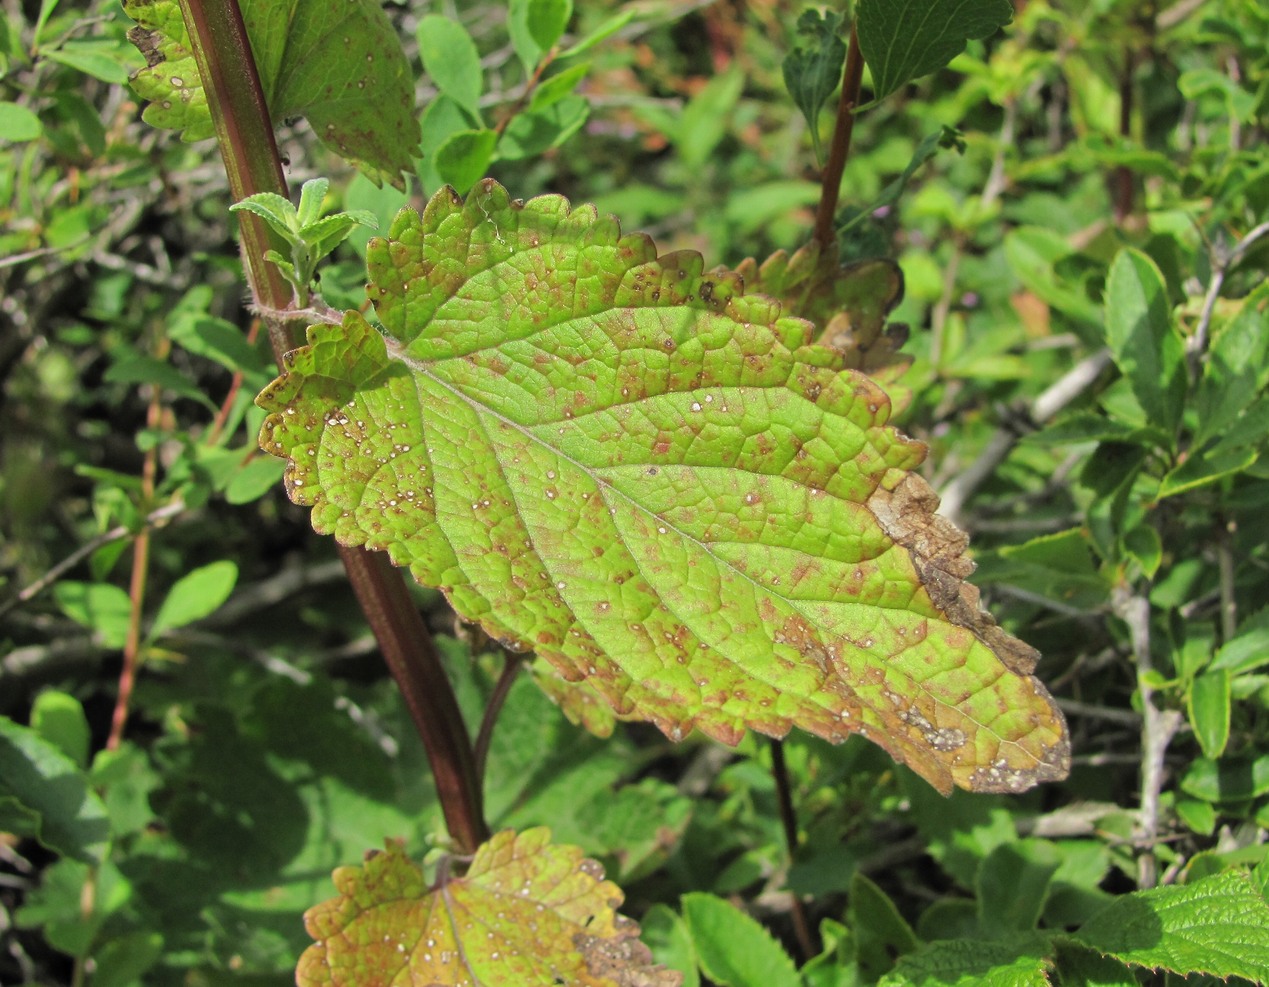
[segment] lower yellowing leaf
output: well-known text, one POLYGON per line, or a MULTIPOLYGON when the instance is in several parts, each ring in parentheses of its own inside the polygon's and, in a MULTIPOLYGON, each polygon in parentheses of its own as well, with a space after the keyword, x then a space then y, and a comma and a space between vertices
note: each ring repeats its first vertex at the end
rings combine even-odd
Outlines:
POLYGON ((744 292, 737 274, 704 271, 699 254, 657 254, 652 242, 555 195, 511 203, 502 187, 486 180, 464 202, 444 189, 420 216, 407 210, 369 251, 370 291, 385 333, 350 311, 341 324, 311 327, 308 346, 289 355, 286 374, 263 392, 263 448, 290 461, 285 477, 292 500, 313 507, 313 527, 344 542, 387 551, 423 584, 441 588, 458 612, 510 647, 535 650, 569 681, 584 680, 624 718, 647 718, 676 740, 693 728, 734 745, 748 727, 780 737, 795 725, 835 741, 856 732, 873 740, 938 787, 1014 792, 1066 774, 1070 750, 1062 715, 1032 673, 1036 652, 1000 629, 979 606, 963 534, 933 513, 938 499, 914 471, 927 449, 886 425, 890 402, 873 380, 849 368, 844 351, 816 343, 812 323, 782 316, 778 301, 744 292))
POLYGON ((429 888, 419 867, 397 843, 389 843, 385 852, 369 854, 363 867, 339 867, 332 876, 340 895, 309 910, 304 917, 307 930, 316 941, 301 957, 296 976, 298 987, 367 987, 392 984, 465 985, 492 987, 532 987, 561 984, 602 987, 638 984, 648 987, 678 987, 682 975, 652 964, 650 951, 638 940, 639 926, 615 912, 624 895, 579 848, 549 843, 549 831, 541 827, 520 833, 501 831, 478 849, 464 877, 449 877, 450 862, 442 863, 436 884, 429 888))

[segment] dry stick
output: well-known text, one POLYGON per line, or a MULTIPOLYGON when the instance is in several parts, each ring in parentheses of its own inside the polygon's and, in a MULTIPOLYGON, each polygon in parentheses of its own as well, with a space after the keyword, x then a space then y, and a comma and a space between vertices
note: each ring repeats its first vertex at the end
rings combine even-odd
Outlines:
POLYGON ((854 22, 852 23, 835 126, 828 159, 821 178, 821 195, 817 211, 813 237, 826 250, 836 245, 835 218, 842 176, 850 148, 854 122, 854 107, 858 104, 863 68, 863 59, 854 22))
POLYGON ((1153 847, 1157 841, 1160 801, 1163 784, 1164 759, 1168 745, 1180 724, 1180 713, 1174 710, 1162 710, 1154 703, 1154 688, 1149 684, 1154 670, 1150 647, 1150 603, 1146 597, 1121 586, 1115 591, 1113 602, 1116 613, 1128 626, 1137 672, 1137 682, 1142 707, 1140 803, 1136 842, 1142 851, 1138 861, 1138 884, 1142 889, 1156 886, 1158 876, 1158 864, 1153 847))
MULTIPOLYGON (((489 837, 472 748, 450 683, 430 635, 400 573, 382 553, 341 546, 339 552, 356 595, 421 736, 437 786, 448 831, 460 852, 471 853, 489 837)), ((237 0, 179 0, 207 97, 234 201, 260 191, 288 195, 268 109, 237 0)), ((272 246, 270 231, 257 216, 240 213, 242 251, 254 301, 265 311, 282 311, 292 306, 292 291, 275 266, 264 261, 264 252, 272 246)), ((266 319, 275 356, 281 367, 283 355, 299 343, 299 323, 292 317, 266 319)))
MULTIPOLYGON (((976 460, 942 489, 939 512, 956 523, 963 524, 962 513, 968 499, 1008 455, 1020 437, 1015 430, 1001 427, 976 460)), ((1111 360, 1109 350, 1100 350, 1081 361, 1050 387, 1036 397, 1027 411, 1030 419, 1038 424, 1050 419, 1093 385, 1111 360)))
MULTIPOLYGON (((784 757, 782 739, 771 738, 772 772, 776 787, 777 798, 782 825, 784 831, 790 865, 799 844, 799 835, 788 770, 784 757)), ((817 952, 804 905, 799 895, 791 892, 790 897, 792 918, 796 937, 805 962, 815 956, 817 952)))

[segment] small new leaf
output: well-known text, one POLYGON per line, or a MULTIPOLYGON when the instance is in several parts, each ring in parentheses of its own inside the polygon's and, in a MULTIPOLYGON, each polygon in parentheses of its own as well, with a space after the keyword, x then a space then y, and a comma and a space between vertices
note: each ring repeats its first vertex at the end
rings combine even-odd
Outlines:
POLYGON ((1013 7, 1009 0, 964 0, 955 4, 943 0, 860 0, 857 6, 857 30, 861 51, 871 72, 876 102, 884 98, 908 82, 942 68, 964 50, 967 40, 986 37, 1011 20, 1013 7))
POLYGON ((838 32, 843 19, 839 14, 808 9, 803 12, 797 23, 797 35, 792 48, 783 60, 782 69, 785 85, 808 124, 817 161, 823 163, 822 145, 819 130, 819 114, 840 83, 846 54, 846 46, 838 32))
POLYGON ((422 872, 397 843, 389 843, 385 852, 368 854, 364 866, 338 868, 332 877, 341 895, 307 911, 304 924, 316 943, 302 955, 295 975, 298 987, 354 987, 374 983, 526 985, 568 984, 580 987, 620 987, 636 983, 652 987, 678 987, 682 976, 652 963, 651 952, 638 940, 639 926, 615 912, 624 897, 619 887, 604 878, 603 870, 576 847, 549 844, 549 830, 532 829, 519 834, 503 831, 478 849, 464 877, 451 877, 445 864, 435 885, 428 887, 422 872))

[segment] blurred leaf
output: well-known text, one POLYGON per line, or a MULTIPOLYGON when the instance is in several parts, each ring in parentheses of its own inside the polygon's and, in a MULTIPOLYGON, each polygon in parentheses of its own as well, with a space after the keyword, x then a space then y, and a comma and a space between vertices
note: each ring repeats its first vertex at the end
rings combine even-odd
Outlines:
POLYGON ((1138 251, 1127 248, 1118 253, 1111 265, 1106 288, 1106 334, 1116 363, 1131 385, 1133 391, 1149 419, 1160 424, 1172 435, 1179 424, 1186 392, 1184 345, 1172 321, 1166 286, 1158 269, 1150 258, 1138 251))
POLYGON ((29 728, 19 725, 0 715, 0 831, 33 837, 50 850, 78 861, 94 864, 102 863, 109 848, 110 830, 106 807, 73 761, 54 745, 29 728))
POLYGON ((68 617, 94 632, 100 639, 103 646, 109 648, 122 648, 126 639, 131 615, 131 603, 128 594, 120 588, 107 583, 90 583, 65 580, 54 585, 53 594, 59 607, 68 617))
POLYGON ((687 104, 675 127, 674 142, 683 164, 690 169, 704 168, 710 155, 727 132, 731 113, 743 89, 745 78, 738 68, 734 67, 713 77, 687 104))
POLYGON ((1269 904, 1245 872, 1229 871, 1190 884, 1157 888, 1123 895, 1074 933, 1075 941, 1131 964, 1182 973, 1201 972, 1220 977, 1239 976, 1259 982, 1269 978, 1269 904))
POLYGON ((819 126, 819 114, 840 84, 847 48, 839 33, 844 16, 832 12, 822 13, 814 9, 806 9, 799 17, 792 47, 783 60, 782 71, 785 85, 808 124, 816 160, 822 164, 823 157, 819 126))
POLYGON ((1269 793, 1269 753, 1255 758, 1241 758, 1225 757, 1218 761, 1206 757, 1196 759, 1182 775, 1179 783, 1181 790, 1195 797, 1211 802, 1232 802, 1245 801, 1269 793))
POLYGON ((1206 757, 1219 758, 1224 751, 1229 738, 1230 724, 1230 673, 1223 670, 1209 671, 1196 677, 1191 685, 1188 697, 1188 711, 1190 723, 1206 757))
POLYGON ((437 14, 429 14, 420 19, 416 32, 424 70, 439 90, 468 112, 473 120, 479 121, 481 117, 479 101, 484 86, 483 73, 476 45, 462 24, 450 18, 437 14))
POLYGON ((520 160, 540 155, 550 148, 560 145, 580 129, 588 118, 590 103, 583 97, 567 94, 543 107, 530 109, 515 116, 497 142, 497 157, 501 160, 520 160))
POLYGON ((1235 635, 1220 648, 1211 664, 1212 670, 1229 670, 1233 676, 1254 670, 1269 662, 1269 608, 1265 608, 1242 623, 1235 635))
POLYGON ((1141 524, 1124 535, 1124 546, 1129 555, 1137 561, 1147 578, 1153 579, 1157 573, 1163 557, 1163 544, 1158 532, 1151 524, 1141 524))
POLYGON ((700 983, 697 959, 690 932, 683 918, 667 905, 657 902, 641 918, 642 939, 650 947, 657 962, 684 975, 681 987, 699 987, 700 983))
POLYGON ((16 143, 35 140, 43 133, 43 127, 39 117, 26 107, 10 101, 0 101, 0 132, 3 136, 0 140, 16 143))
POLYGON ((485 175, 491 161, 498 138, 494 130, 462 130, 450 136, 437 150, 434 165, 441 179, 461 194, 465 193, 485 175))
POLYGON ((568 96, 593 68, 590 62, 583 62, 568 68, 544 80, 533 92, 528 109, 532 111, 542 110, 568 96))
POLYGON ((112 40, 100 39, 69 40, 56 48, 44 50, 41 54, 46 58, 108 83, 116 85, 125 85, 134 71, 142 69, 144 64, 135 51, 112 40))
POLYGON ((121 352, 103 376, 106 381, 123 384, 147 384, 168 390, 177 396, 196 401, 213 413, 219 409, 204 392, 180 371, 167 362, 135 352, 121 352))
POLYGON ((89 725, 82 706, 76 698, 64 692, 46 689, 37 696, 31 712, 30 727, 44 740, 55 746, 81 770, 87 768, 91 736, 89 725))
POLYGON ((571 58, 584 53, 594 46, 610 37, 633 20, 637 14, 636 10, 629 6, 619 12, 612 15, 604 21, 593 31, 562 52, 558 55, 559 60, 571 58))
POLYGON ((161 605, 150 629, 149 637, 153 639, 206 617, 220 607, 230 595, 237 581, 238 569, 234 562, 226 560, 216 562, 191 570, 174 584, 161 605))
POLYGON ((576 847, 549 844, 549 831, 537 828, 520 834, 504 830, 480 847, 463 877, 440 875, 435 888, 429 888, 419 867, 406 856, 399 844, 388 842, 386 852, 368 854, 364 867, 336 869, 333 880, 341 896, 309 909, 304 924, 316 942, 301 956, 295 978, 299 987, 357 987, 367 982, 367 971, 374 970, 383 982, 523 984, 535 981, 575 984, 579 987, 614 987, 635 982, 652 987, 670 987, 680 981, 675 973, 652 965, 650 952, 638 939, 638 925, 614 912, 623 895, 576 847))
POLYGON ((862 873, 856 872, 851 879, 847 922, 854 935, 856 957, 860 971, 866 979, 873 980, 891 970, 898 958, 918 948, 918 942, 912 929, 903 918, 889 896, 876 884, 862 873))
POLYGON ((1195 402, 1199 422, 1193 445, 1200 448, 1209 440, 1218 437, 1248 409, 1260 388, 1265 384, 1264 376, 1269 365, 1269 321, 1263 308, 1269 300, 1269 285, 1261 285, 1244 300, 1233 317, 1214 326, 1210 345, 1206 354, 1195 402))
POLYGON ((682 897, 682 911, 701 970, 717 987, 798 987, 799 979, 793 962, 782 946, 758 922, 723 899, 704 893, 690 893, 682 897))
POLYGON ((965 49, 967 40, 987 37, 1011 20, 1014 11, 1008 0, 968 0, 955 4, 932 0, 860 0, 856 12, 860 48, 873 79, 874 101, 879 101, 908 82, 942 68, 965 49))
POLYGON ((573 5, 572 0, 529 0, 525 16, 526 28, 536 44, 545 52, 553 48, 565 30, 572 15, 573 5))
POLYGON ((997 846, 981 863, 977 877, 980 934, 999 939, 1015 932, 1025 932, 1035 928, 1043 911, 1050 892, 1051 882, 1061 863, 1061 857, 1056 848, 1046 840, 1030 839, 997 846))
POLYGON ((137 931, 107 940, 100 948, 94 949, 93 958, 94 970, 92 980, 93 987, 132 987, 141 982, 142 975, 154 967, 163 954, 164 938, 159 932, 137 931))

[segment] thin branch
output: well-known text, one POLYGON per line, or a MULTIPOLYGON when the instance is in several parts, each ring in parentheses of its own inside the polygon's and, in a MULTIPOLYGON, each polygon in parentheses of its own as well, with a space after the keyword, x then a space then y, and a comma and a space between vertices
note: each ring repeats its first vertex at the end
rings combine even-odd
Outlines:
POLYGON ((1195 333, 1191 338, 1189 357, 1191 382, 1198 380, 1201 364, 1209 344, 1210 326, 1215 306, 1228 273, 1239 263, 1250 248, 1259 240, 1269 234, 1269 221, 1255 227, 1226 255, 1213 248, 1213 274, 1206 293, 1195 333))
POLYGON ((1143 849, 1138 861, 1138 883, 1141 888, 1155 887, 1158 880, 1158 863, 1153 848, 1158 836, 1160 797, 1164 780, 1164 761, 1168 745, 1180 724, 1180 714, 1174 710, 1162 710, 1155 704, 1153 688, 1150 684, 1154 670, 1150 647, 1150 603, 1146 597, 1121 586, 1116 590, 1113 601, 1116 613, 1128 628, 1137 670, 1137 686, 1141 701, 1142 715, 1140 764, 1141 768, 1139 816, 1135 841, 1143 849))
MULTIPOLYGON (((772 738, 771 743, 772 769, 781 820, 784 832, 789 862, 792 863, 800 841, 788 770, 784 757, 783 740, 772 738)), ((805 961, 816 955, 817 951, 804 904, 799 895, 791 892, 790 901, 794 932, 805 961)))
MULTIPOLYGON (((1020 438, 1016 429, 1001 427, 977 459, 942 489, 940 513, 957 524, 963 524, 962 515, 965 505, 971 496, 1004 460, 1020 438)), ((1103 349, 1085 358, 1056 382, 1035 398, 1025 412, 1029 420, 1042 425, 1091 388, 1111 361, 1109 350, 1103 349)))
MULTIPOLYGON (((131 527, 119 525, 89 540, 39 578, 25 587, 15 596, 0 604, 0 617, 19 604, 27 602, 37 596, 85 558, 107 544, 132 536, 137 532, 131 527)), ((186 506, 182 500, 178 499, 152 511, 142 519, 142 529, 159 527, 185 510, 186 506)))
POLYGON ((474 747, 474 753, 477 777, 483 781, 489 748, 497 718, 508 696, 523 663, 523 657, 507 651, 504 655, 504 662, 502 670, 486 705, 474 747))

